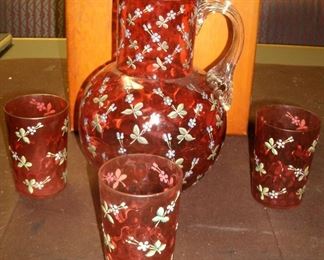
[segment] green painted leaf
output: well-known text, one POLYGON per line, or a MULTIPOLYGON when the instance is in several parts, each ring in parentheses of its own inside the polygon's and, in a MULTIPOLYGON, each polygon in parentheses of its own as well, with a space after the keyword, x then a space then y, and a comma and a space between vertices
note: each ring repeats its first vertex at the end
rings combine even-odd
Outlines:
POLYGON ((25 167, 29 167, 28 168, 32 167, 32 163, 30 162, 26 162, 25 167))
POLYGON ((155 255, 156 251, 157 250, 152 249, 147 253, 144 255, 147 257, 151 257, 155 255))
POLYGON ((133 114, 133 110, 131 109, 125 109, 125 110, 121 112, 121 113, 125 115, 129 115, 133 114))
POLYGON ((136 125, 138 124, 134 125, 133 129, 133 133, 137 136, 141 135, 140 134, 140 130, 138 125, 136 125))
POLYGON ((26 131, 22 128, 19 129, 20 136, 25 136, 26 135, 26 131))
POLYGON ((24 136, 23 138, 22 136, 23 141, 28 144, 30 144, 30 141, 28 137, 24 136))
POLYGON ((159 240, 157 240, 154 244, 155 248, 159 249, 161 245, 161 241, 159 240))
POLYGON ((16 165, 20 168, 21 168, 25 165, 21 162, 20 162, 16 165))
POLYGON ((146 138, 141 136, 140 135, 137 139, 138 142, 142 144, 148 144, 148 142, 146 138))
POLYGON ((192 136, 192 135, 188 133, 189 134, 186 134, 184 138, 185 138, 186 141, 192 141, 196 139, 192 136))
POLYGON ((33 191, 34 191, 32 186, 30 185, 28 185, 28 189, 29 193, 31 193, 32 195, 33 191))
POLYGON ((154 223, 159 222, 161 221, 161 217, 159 216, 155 216, 152 220, 154 223))
POLYGON ((162 244, 159 248, 160 253, 162 251, 166 248, 166 244, 162 244))
POLYGON ((157 211, 157 213, 156 211, 157 216, 162 216, 163 218, 165 211, 163 207, 160 207, 157 211))
POLYGON ((189 132, 185 129, 186 128, 181 127, 179 129, 180 134, 185 135, 189 132))
POLYGON ((135 116, 135 118, 138 118, 136 116, 142 116, 143 115, 142 111, 135 111, 134 115, 135 113, 134 117, 135 116))
POLYGON ((161 222, 164 223, 165 223, 169 221, 169 217, 167 216, 163 216, 165 217, 161 217, 161 222))
POLYGON ((174 119, 175 119, 178 115, 176 111, 173 111, 169 113, 168 116, 169 118, 174 119))
POLYGON ((180 158, 175 161, 175 163, 181 168, 184 166, 182 165, 184 161, 184 159, 182 158, 180 158))
POLYGON ((276 149, 272 148, 271 151, 274 155, 278 155, 278 153, 276 149))
POLYGON ((110 222, 113 224, 114 224, 114 221, 112 217, 110 216, 112 215, 107 214, 107 216, 106 214, 107 218, 109 221, 110 222))
POLYGON ((143 104, 141 101, 140 103, 138 103, 134 106, 134 110, 138 110, 142 109, 144 105, 143 104))

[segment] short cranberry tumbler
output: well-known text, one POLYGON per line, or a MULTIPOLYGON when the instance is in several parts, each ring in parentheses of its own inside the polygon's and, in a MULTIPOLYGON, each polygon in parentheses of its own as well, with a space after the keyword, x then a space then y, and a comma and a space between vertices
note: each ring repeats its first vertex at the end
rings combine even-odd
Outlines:
POLYGON ((67 154, 68 116, 68 104, 63 98, 49 94, 31 94, 17 97, 7 102, 4 107, 5 117, 8 133, 9 153, 12 159, 13 173, 16 189, 20 193, 29 197, 36 198, 45 198, 53 195, 59 192, 65 187, 67 175, 67 154))

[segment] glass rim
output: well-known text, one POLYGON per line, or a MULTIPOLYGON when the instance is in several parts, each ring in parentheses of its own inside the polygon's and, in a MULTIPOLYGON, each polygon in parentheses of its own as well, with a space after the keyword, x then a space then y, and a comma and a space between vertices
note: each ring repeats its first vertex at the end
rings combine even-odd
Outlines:
POLYGON ((13 98, 9 100, 4 104, 3 109, 4 113, 11 117, 27 120, 40 120, 58 116, 61 114, 65 113, 69 108, 69 103, 63 98, 59 96, 54 94, 44 93, 37 93, 33 94, 30 94, 20 95, 13 98), (59 111, 49 115, 37 117, 20 116, 16 115, 15 114, 8 111, 7 106, 11 103, 23 98, 30 97, 40 97, 38 96, 43 96, 52 97, 60 100, 64 102, 66 106, 59 111))
POLYGON ((272 108, 280 109, 285 108, 293 109, 301 111, 308 113, 311 117, 315 119, 317 122, 316 126, 310 127, 308 125, 307 129, 303 129, 299 130, 289 129, 273 125, 273 124, 264 121, 264 125, 268 126, 268 127, 286 132, 297 133, 304 133, 316 131, 320 129, 321 125, 321 120, 319 116, 315 113, 310 110, 304 108, 299 106, 284 104, 268 104, 270 105, 265 105, 259 108, 256 112, 256 117, 257 121, 259 117, 261 113, 272 108))
POLYGON ((98 179, 99 186, 105 187, 108 191, 117 194, 121 195, 125 197, 134 198, 144 199, 145 198, 153 198, 158 197, 164 194, 168 194, 173 192, 173 191, 177 189, 178 185, 180 187, 179 191, 181 192, 182 186, 183 172, 181 168, 174 162, 164 157, 157 155, 153 154, 141 153, 132 153, 134 154, 130 154, 118 156, 107 161, 103 163, 100 167, 98 171, 98 175, 99 181, 98 179), (176 170, 180 173, 179 179, 179 183, 176 184, 169 189, 165 191, 145 195, 133 194, 120 191, 114 189, 107 184, 104 183, 100 178, 104 169, 106 165, 111 163, 122 158, 129 157, 134 157, 137 156, 146 156, 155 157, 172 164, 176 166, 176 170))

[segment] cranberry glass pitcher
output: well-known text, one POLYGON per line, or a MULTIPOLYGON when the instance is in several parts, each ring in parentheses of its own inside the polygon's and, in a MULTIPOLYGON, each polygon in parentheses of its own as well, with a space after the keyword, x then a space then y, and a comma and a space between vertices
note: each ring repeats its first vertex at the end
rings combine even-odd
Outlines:
POLYGON ((91 163, 98 167, 106 160, 123 154, 140 153, 149 153, 164 156, 177 163, 184 170, 184 188, 190 186, 203 176, 218 155, 224 140, 226 129, 226 112, 230 107, 232 91, 232 78, 234 69, 240 55, 243 43, 243 26, 240 16, 230 3, 208 2, 189 0, 123 0, 118 2, 118 38, 116 62, 99 68, 86 80, 86 87, 82 92, 79 114, 79 132, 84 153, 91 163), (215 66, 207 72, 197 72, 192 67, 194 40, 205 19, 211 13, 223 13, 232 28, 230 45, 226 53, 215 66))

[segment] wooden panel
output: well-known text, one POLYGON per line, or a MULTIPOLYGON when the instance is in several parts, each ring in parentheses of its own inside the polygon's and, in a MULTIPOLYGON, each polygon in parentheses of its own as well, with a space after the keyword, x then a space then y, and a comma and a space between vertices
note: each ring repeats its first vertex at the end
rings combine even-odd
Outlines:
MULTIPOLYGON (((251 94, 255 56, 258 21, 259 7, 259 0, 252 0, 248 1, 244 0, 232 0, 233 4, 242 16, 245 31, 245 35, 243 51, 236 69, 234 77, 234 90, 232 107, 228 114, 228 125, 227 134, 234 134, 245 135, 247 132, 247 128, 251 94)), ((228 35, 226 21, 219 13, 208 17, 199 34, 196 41, 194 65, 199 68, 202 69, 211 64, 223 49, 226 43, 228 35)))
POLYGON ((66 12, 67 52, 68 76, 71 122, 73 122, 73 115, 77 94, 82 84, 88 75, 98 66, 110 60, 112 55, 111 42, 111 19, 112 1, 104 0, 88 1, 90 0, 66 0, 66 12))

